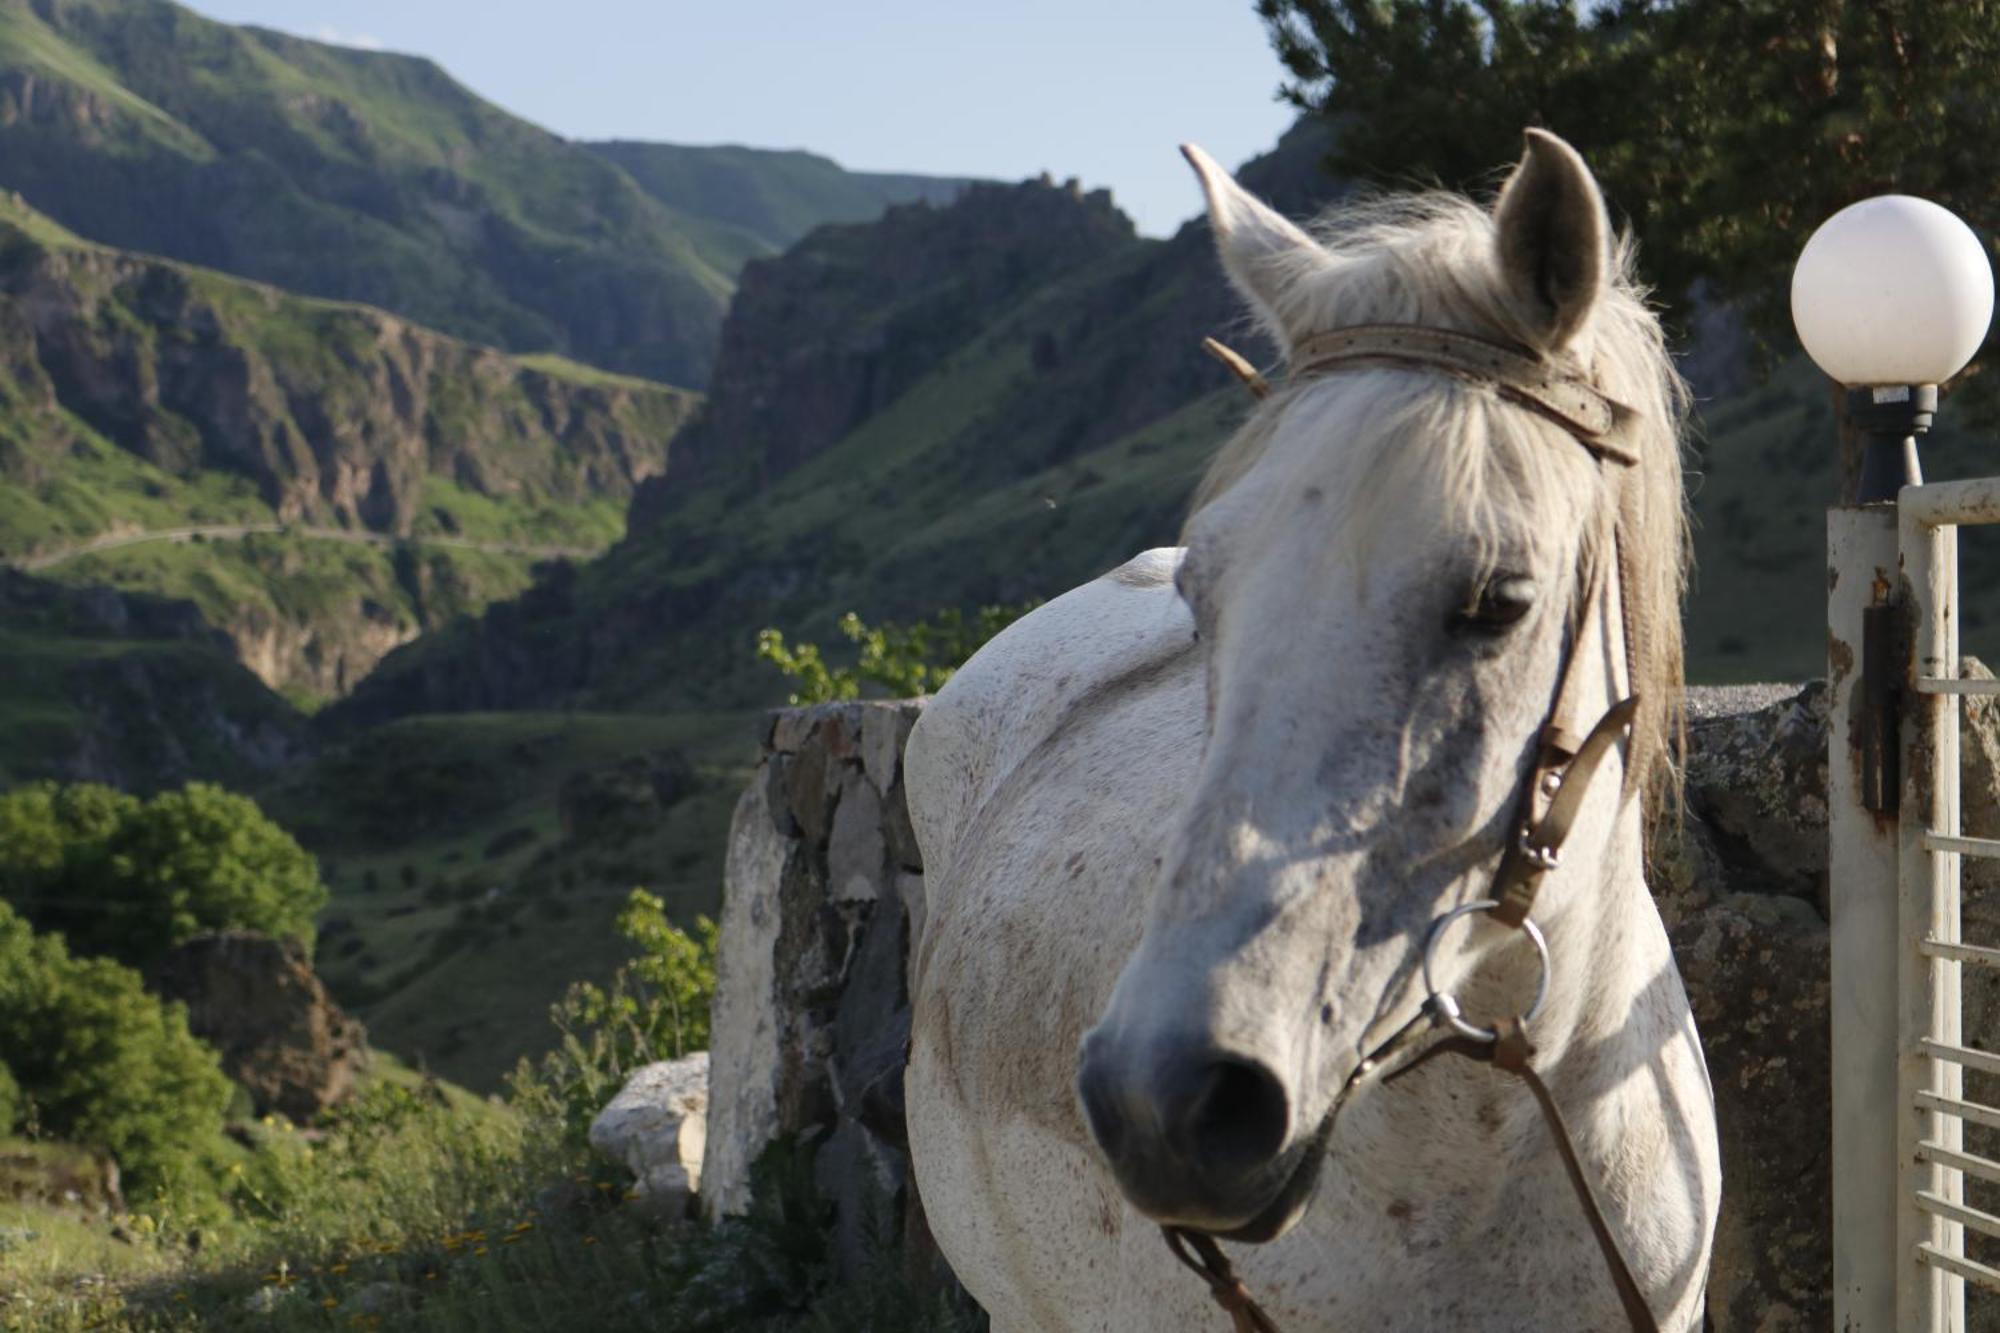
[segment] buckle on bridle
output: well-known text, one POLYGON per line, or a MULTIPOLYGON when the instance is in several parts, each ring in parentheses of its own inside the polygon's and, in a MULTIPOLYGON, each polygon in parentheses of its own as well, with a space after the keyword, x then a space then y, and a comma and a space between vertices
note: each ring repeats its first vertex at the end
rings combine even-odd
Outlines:
MULTIPOLYGON (((1430 927, 1425 941, 1421 963, 1428 1007, 1439 1020, 1461 1036, 1484 1042, 1498 1042, 1500 1033, 1495 1029, 1478 1027, 1466 1021, 1455 996, 1436 987, 1433 974, 1433 958, 1445 929, 1458 918, 1474 913, 1492 913, 1501 906, 1499 900, 1485 899, 1464 904, 1437 918, 1430 927)), ((1550 954, 1543 934, 1531 919, 1523 918, 1520 928, 1536 949, 1540 965, 1539 981, 1533 1002, 1518 1021, 1524 1027, 1533 1022, 1545 1004, 1550 989, 1551 971, 1550 954)))
POLYGON ((1559 847, 1546 847, 1534 842, 1534 828, 1524 823, 1519 832, 1517 843, 1518 849, 1531 865, 1539 872, 1546 873, 1556 870, 1561 862, 1561 851, 1559 847))

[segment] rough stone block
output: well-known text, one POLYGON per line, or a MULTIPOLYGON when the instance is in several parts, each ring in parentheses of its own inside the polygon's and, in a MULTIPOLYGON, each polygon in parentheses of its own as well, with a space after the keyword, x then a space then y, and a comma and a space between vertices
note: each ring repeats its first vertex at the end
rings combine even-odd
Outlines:
POLYGON ((711 1011, 710 1096, 701 1180, 703 1210, 712 1219, 748 1208, 750 1165, 778 1131, 778 1080, 783 1057, 780 1047, 781 999, 777 988, 776 949, 785 911, 780 888, 798 843, 777 833, 766 800, 767 784, 753 782, 736 807, 726 865, 716 992, 711 1011))
POLYGON ((710 1053, 700 1052, 682 1059, 653 1063, 634 1071, 616 1097, 593 1119, 588 1136, 593 1149, 631 1171, 638 1183, 639 1205, 661 1218, 685 1217, 699 1191, 705 1147, 710 1065, 710 1053))
POLYGON ((900 778, 902 753, 913 722, 913 716, 898 703, 869 706, 863 716, 860 752, 864 770, 878 792, 887 794, 900 778))
POLYGON ((835 902, 871 902, 883 896, 887 863, 882 804, 871 785, 858 772, 850 771, 834 814, 828 848, 828 893, 835 902))

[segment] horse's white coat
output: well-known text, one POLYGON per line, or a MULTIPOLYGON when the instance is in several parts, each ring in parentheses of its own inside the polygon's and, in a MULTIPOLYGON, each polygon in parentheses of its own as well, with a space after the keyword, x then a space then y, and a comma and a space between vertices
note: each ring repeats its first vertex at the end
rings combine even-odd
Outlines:
MULTIPOLYGON (((907 749, 908 792, 928 872, 907 1093, 917 1183, 940 1246, 1001 1332, 1227 1328, 1224 1318, 1107 1171, 1073 1092, 1083 1034, 1143 1053, 1186 1031, 1280 1071, 1293 1098, 1288 1150, 1297 1155, 1354 1065, 1422 1001, 1414 970, 1425 925, 1451 905, 1485 895, 1535 738, 1569 655, 1601 706, 1625 691, 1678 687, 1678 640, 1626 664, 1614 578, 1586 582, 1624 485, 1559 429, 1479 387, 1428 371, 1389 367, 1332 375, 1277 394, 1229 448, 1181 549, 1153 551, 1019 621, 974 658, 928 708, 907 749), (1496 572, 1533 580, 1534 607, 1513 630, 1470 636, 1454 615, 1496 572)), ((1249 1287, 1283 1330, 1610 1330, 1625 1326, 1600 1256, 1526 1090, 1484 1066, 1444 1059, 1395 1084, 1368 1088, 1341 1112, 1309 1209, 1276 1241, 1228 1247, 1249 1287)), ((1720 1186, 1712 1106, 1693 1023, 1643 872, 1641 804, 1608 765, 1535 909, 1556 961, 1536 1057, 1663 1328, 1697 1326, 1720 1186)), ((1538 139, 1492 220, 1445 204, 1325 247, 1263 208, 1197 154, 1226 267, 1284 343, 1337 324, 1400 320, 1531 341, 1584 367, 1653 421, 1647 447, 1673 450, 1671 389, 1656 335, 1601 237, 1601 202, 1573 152, 1538 139)), ((1473 1017, 1519 1007, 1533 971, 1505 931, 1463 927, 1441 968, 1473 1017)), ((1642 621, 1680 588, 1680 514, 1654 496, 1650 529, 1621 532, 1648 557, 1632 593, 1642 621)), ((1678 459, 1668 456, 1645 474, 1678 503, 1678 459)))

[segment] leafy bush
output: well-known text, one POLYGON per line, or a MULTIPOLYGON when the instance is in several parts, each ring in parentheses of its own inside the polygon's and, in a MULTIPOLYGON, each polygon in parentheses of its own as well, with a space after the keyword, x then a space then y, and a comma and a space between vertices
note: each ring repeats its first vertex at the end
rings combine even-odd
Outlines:
POLYGON ((536 1065, 524 1060, 510 1079, 516 1099, 557 1116, 581 1139, 590 1123, 635 1068, 660 1060, 676 1058, 708 1048, 719 927, 704 915, 696 918, 692 935, 670 924, 660 898, 635 887, 615 922, 621 935, 640 949, 638 955, 619 967, 608 987, 576 982, 549 1012, 560 1035, 559 1045, 536 1065))
POLYGON ((138 974, 108 959, 71 958, 60 937, 38 936, 11 909, 0 903, 0 1051, 6 1052, 8 1079, 17 1086, 16 1117, 29 1101, 41 1132, 109 1152, 119 1163, 129 1191, 142 1193, 189 1169, 204 1151, 217 1142, 230 1089, 213 1052, 190 1035, 183 1006, 166 1004, 144 990, 138 974))
POLYGON ((180 942, 207 929, 249 929, 311 942, 313 919, 328 897, 313 858, 249 799, 208 784, 195 784, 142 801, 102 785, 40 783, 0 795, 0 895, 41 930, 61 930, 77 953, 105 955, 144 970, 180 942))
POLYGON ((852 667, 829 667, 818 644, 788 645, 781 631, 768 627, 758 634, 756 656, 773 663, 783 674, 801 683, 789 700, 795 705, 859 698, 863 682, 879 685, 893 697, 907 697, 935 691, 986 642, 1041 603, 1033 601, 1016 606, 983 605, 969 618, 956 608, 945 609, 929 620, 906 626, 886 622, 871 628, 850 611, 838 621, 840 632, 860 649, 852 667))

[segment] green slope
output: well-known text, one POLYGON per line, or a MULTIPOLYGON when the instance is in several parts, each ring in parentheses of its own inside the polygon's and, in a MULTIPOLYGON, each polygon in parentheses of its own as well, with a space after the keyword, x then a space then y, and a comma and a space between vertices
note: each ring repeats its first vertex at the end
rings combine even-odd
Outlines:
POLYGON ((199 777, 247 787, 302 757, 309 748, 302 719, 235 659, 229 641, 204 623, 192 606, 151 596, 66 587, 0 568, 0 661, 7 663, 0 698, 0 788, 43 778, 105 781, 129 790, 149 790, 199 777))
MULTIPOLYGON (((479 99, 426 59, 346 48, 209 20, 164 0, 0 0, 0 182, 65 224, 101 242, 177 257, 307 293, 376 304, 459 336, 519 351, 558 351, 595 364, 680 384, 704 383, 737 267, 772 244, 763 231, 728 220, 736 205, 706 206, 697 195, 662 203, 605 156, 564 140, 479 99)), ((885 181, 845 189, 777 154, 763 185, 764 159, 718 149, 716 175, 741 196, 771 199, 785 229, 807 225, 821 195, 832 216, 853 217, 855 189, 886 202, 928 187, 885 181)), ((702 149, 677 156, 699 178, 702 149)))
POLYGON ((664 468, 669 442, 698 401, 692 393, 547 356, 513 357, 448 338, 363 306, 306 298, 189 265, 139 256, 83 241, 13 196, 0 195, 0 556, 73 583, 99 582, 192 599, 268 683, 311 701, 342 693, 396 643, 529 587, 531 568, 554 549, 589 554, 621 534, 623 504, 638 482, 664 468), (246 539, 87 551, 107 537, 209 527, 246 539), (372 547, 332 538, 381 537, 372 547))
POLYGON ((573 980, 603 981, 628 952, 612 921, 634 886, 658 893, 680 921, 718 912, 728 817, 754 760, 754 715, 514 713, 407 719, 351 738, 261 790, 263 804, 319 856, 333 896, 319 926, 318 967, 341 1002, 365 1019, 373 1042, 485 1092, 494 1090, 517 1059, 551 1045, 548 1010, 573 980), (686 761, 684 784, 662 805, 646 783, 621 780, 671 755, 686 761))

